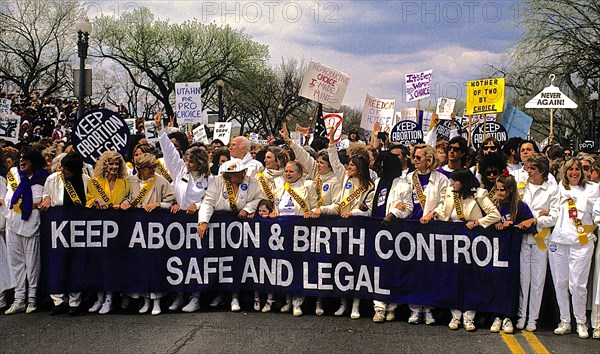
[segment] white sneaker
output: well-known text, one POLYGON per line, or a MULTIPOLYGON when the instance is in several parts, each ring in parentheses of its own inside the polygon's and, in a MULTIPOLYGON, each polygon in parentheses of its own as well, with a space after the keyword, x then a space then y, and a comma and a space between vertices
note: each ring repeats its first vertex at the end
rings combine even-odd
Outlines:
POLYGON ((476 330, 476 328, 473 321, 471 320, 464 320, 463 323, 463 325, 466 331, 471 332, 476 330))
POLYGON ((26 309, 26 314, 30 314, 36 311, 37 309, 35 302, 29 302, 26 309))
POLYGON ((142 307, 140 308, 138 312, 141 314, 143 314, 147 313, 150 309, 150 299, 148 298, 144 298, 144 303, 142 307))
POLYGON ((20 299, 15 299, 15 300, 11 306, 5 312, 6 315, 10 315, 25 311, 26 307, 26 304, 24 300, 20 299))
POLYGON ((511 318, 505 318, 502 323, 502 330, 507 334, 513 334, 514 330, 512 322, 510 319, 511 318))
POLYGON ((233 298, 231 302, 231 311, 234 312, 238 312, 242 309, 240 307, 238 298, 233 298))
POLYGON ((395 312, 393 311, 387 311, 386 314, 386 321, 391 322, 395 321, 395 312))
POLYGON ((318 316, 322 316, 324 314, 324 310, 323 310, 321 302, 316 302, 315 314, 318 316))
POLYGON ((110 313, 112 310, 113 309, 112 300, 107 299, 103 304, 101 309, 99 310, 99 314, 102 315, 104 315, 110 313))
POLYGON ((339 308, 334 314, 336 316, 343 316, 346 311, 346 306, 345 304, 341 304, 339 308))
POLYGON ((200 301, 199 297, 193 295, 189 302, 186 306, 182 308, 182 312, 190 313, 193 312, 198 311, 200 308, 200 301))
POLYGON ((418 324, 420 319, 420 311, 418 310, 412 310, 411 314, 408 320, 408 323, 411 324, 418 324))
POLYGON ((383 323, 385 320, 384 314, 384 310, 382 310, 378 309, 380 310, 375 310, 375 314, 373 318, 373 322, 376 323, 383 323))
POLYGON ((254 310, 256 311, 260 311, 261 309, 260 299, 259 297, 255 297, 254 300, 254 310))
POLYGON ((210 304, 210 307, 217 307, 221 303, 222 297, 219 295, 217 295, 212 301, 210 304))
POLYGON ((90 313, 94 313, 99 311, 103 304, 104 300, 104 298, 102 297, 98 297, 98 298, 91 308, 88 309, 89 314, 90 313))
POLYGON ((570 323, 562 322, 560 322, 558 326, 554 331, 554 334, 561 335, 563 335, 571 332, 571 327, 570 323))
POLYGON ((179 293, 178 293, 175 298, 173 302, 168 308, 171 311, 176 311, 180 309, 183 304, 183 294, 179 293))
POLYGON ((271 310, 272 305, 273 301, 272 299, 267 299, 267 300, 263 308, 262 307, 262 312, 265 313, 270 312, 271 310))
POLYGON ((460 320, 456 319, 452 319, 448 325, 449 329, 454 330, 458 330, 460 324, 460 320))
POLYGON ((300 306, 294 305, 293 308, 293 316, 295 317, 299 317, 303 314, 301 309, 300 306))
POLYGON ((495 333, 499 333, 501 329, 502 325, 502 322, 500 318, 498 317, 497 316, 494 320, 492 325, 490 329, 490 332, 495 333))
POLYGON ((526 320, 525 318, 519 318, 516 324, 516 328, 520 330, 523 330, 525 328, 525 324, 526 320))
POLYGON ((353 306, 351 313, 351 318, 354 319, 359 319, 360 317, 359 307, 357 306, 353 306))
POLYGON ((531 332, 532 332, 536 331, 537 327, 536 329, 536 323, 534 322, 530 323, 528 323, 525 329, 526 331, 531 332))
POLYGON ((290 312, 292 306, 291 302, 286 302, 285 304, 280 310, 281 313, 286 313, 290 312))
POLYGON ((589 334, 587 326, 585 323, 578 323, 577 326, 577 331, 579 338, 585 339, 589 338, 589 334))
POLYGON ((593 339, 600 339, 600 330, 599 328, 595 328, 597 329, 594 329, 593 334, 593 339))
POLYGON ((433 325, 435 324, 435 320, 431 312, 432 311, 426 310, 424 312, 425 324, 428 325, 433 325))
POLYGON ((160 315, 161 313, 160 299, 155 299, 153 302, 153 308, 151 313, 153 316, 160 315))

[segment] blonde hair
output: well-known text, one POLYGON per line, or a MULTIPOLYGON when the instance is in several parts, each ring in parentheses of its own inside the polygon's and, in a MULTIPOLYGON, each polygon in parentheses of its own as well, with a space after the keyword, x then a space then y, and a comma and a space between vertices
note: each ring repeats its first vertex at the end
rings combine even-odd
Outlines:
POLYGON ((156 164, 156 158, 153 154, 149 153, 144 153, 141 155, 139 155, 136 161, 136 167, 139 169, 156 164))
POLYGON ((93 173, 95 177, 107 177, 107 168, 109 162, 115 159, 119 159, 119 170, 116 178, 123 178, 127 177, 127 171, 124 159, 123 159, 122 155, 115 151, 105 151, 99 158, 96 162, 93 173))
POLYGON ((416 145, 415 145, 412 151, 411 159, 413 159, 414 161, 415 152, 419 149, 423 150, 426 159, 428 163, 427 165, 429 170, 435 170, 438 164, 439 160, 436 152, 433 147, 427 144, 418 144, 416 145))

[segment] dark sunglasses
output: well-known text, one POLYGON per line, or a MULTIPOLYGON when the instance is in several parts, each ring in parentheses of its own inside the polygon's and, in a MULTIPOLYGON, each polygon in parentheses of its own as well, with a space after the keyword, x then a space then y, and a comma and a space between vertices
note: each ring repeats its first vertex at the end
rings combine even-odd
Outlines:
POLYGON ((490 146, 483 146, 483 150, 485 151, 487 150, 496 151, 497 149, 498 148, 494 145, 490 146))
POLYGON ((450 146, 448 146, 445 148, 447 152, 453 151, 457 152, 461 152, 462 151, 460 147, 450 146))
POLYGON ((591 166, 587 165, 582 165, 583 172, 584 171, 586 171, 587 172, 591 170, 591 166))
POLYGON ((496 169, 489 169, 484 172, 486 176, 496 175, 497 176, 499 175, 500 171, 496 169))

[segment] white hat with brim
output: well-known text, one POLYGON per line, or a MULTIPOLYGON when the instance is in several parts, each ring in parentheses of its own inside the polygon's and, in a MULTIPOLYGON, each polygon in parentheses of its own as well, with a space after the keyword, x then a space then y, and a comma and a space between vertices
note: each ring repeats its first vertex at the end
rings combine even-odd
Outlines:
POLYGON ((241 159, 233 158, 223 163, 219 168, 219 174, 228 173, 232 173, 241 172, 246 170, 246 166, 245 165, 241 159))

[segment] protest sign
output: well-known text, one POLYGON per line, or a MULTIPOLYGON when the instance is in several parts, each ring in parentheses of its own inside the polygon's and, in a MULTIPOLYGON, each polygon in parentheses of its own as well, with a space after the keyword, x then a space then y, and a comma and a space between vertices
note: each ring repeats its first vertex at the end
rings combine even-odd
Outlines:
POLYGON ((0 98, 0 117, 2 117, 6 116, 10 114, 10 109, 12 101, 10 99, 4 98, 0 98))
POLYGON ((136 119, 124 119, 124 121, 129 129, 131 135, 132 135, 136 134, 137 129, 136 124, 136 119))
POLYGON ((373 131, 375 122, 379 122, 381 125, 381 131, 389 133, 394 125, 395 107, 395 99, 383 99, 375 98, 367 94, 363 110, 360 127, 366 130, 373 131))
POLYGON ((492 137, 496 138, 502 146, 508 139, 508 135, 506 130, 500 123, 493 121, 489 121, 477 125, 473 131, 472 138, 473 147, 474 146, 477 150, 485 138, 492 137), (485 135, 484 132, 484 123, 485 125, 485 135))
MULTIPOLYGON (((437 126, 436 135, 437 135, 437 139, 444 138, 448 140, 450 140, 450 134, 452 129, 451 126, 451 120, 441 120, 437 126)), ((456 130, 457 128, 457 134, 460 134, 462 127, 460 123, 456 120, 454 120, 455 128, 456 130)))
POLYGON ((3 113, 0 117, 0 139, 6 140, 16 144, 19 142, 19 131, 21 119, 21 116, 16 115, 12 114, 13 115, 5 114, 3 113))
POLYGON ((350 80, 350 76, 342 72, 314 61, 309 61, 300 89, 299 96, 301 96, 338 110, 341 108, 343 98, 350 80))
POLYGON ((423 142, 423 133, 422 129, 421 122, 417 123, 412 120, 402 120, 397 123, 393 128, 390 135, 390 142, 394 143, 407 144, 417 144, 423 142))
POLYGON ((550 109, 563 108, 573 109, 579 106, 566 95, 567 94, 562 93, 558 87, 551 84, 551 85, 545 88, 528 102, 525 106, 527 108, 546 108, 550 109))
POLYGON ((440 97, 438 100, 436 108, 436 112, 439 118, 440 119, 444 119, 446 120, 451 119, 451 115, 453 112, 456 100, 454 99, 440 97))
POLYGON ((153 120, 151 121, 144 121, 144 125, 145 135, 146 138, 149 142, 154 143, 158 141, 158 131, 157 129, 156 124, 153 120))
POLYGON ((398 122, 402 120, 411 120, 417 122, 417 109, 415 108, 403 108, 401 111, 395 112, 395 122, 398 122))
POLYGON ((430 89, 432 78, 432 69, 423 72, 407 74, 405 75, 406 93, 406 98, 407 102, 415 101, 419 99, 425 98, 430 96, 430 89))
POLYGON ((193 129, 194 142, 195 141, 200 142, 206 145, 210 144, 210 142, 207 136, 206 129, 205 131, 205 126, 202 124, 193 129))
POLYGON ((492 227, 468 229, 464 223, 433 221, 423 226, 418 220, 397 220, 384 228, 379 218, 357 216, 347 219, 336 216, 323 216, 318 219, 305 219, 301 216, 285 216, 272 219, 255 218, 241 220, 233 213, 215 213, 211 219, 207 233, 201 240, 197 234, 197 217, 181 211, 173 215, 165 208, 148 213, 139 207, 127 211, 53 208, 42 214, 41 235, 42 283, 49 293, 112 291, 128 292, 262 291, 301 296, 353 297, 399 303, 419 304, 430 307, 485 311, 511 316, 517 312, 519 292, 519 255, 521 236, 517 227, 499 231, 492 227))
POLYGON ((215 122, 214 126, 214 130, 213 139, 218 139, 224 143, 225 145, 229 144, 231 132, 232 123, 230 122, 215 122))
POLYGON ((506 109, 501 118, 499 123, 506 128, 509 137, 519 137, 523 139, 527 139, 531 125, 532 125, 533 119, 529 116, 515 107, 508 100, 506 104, 506 109))
POLYGON ((470 81, 468 81, 466 85, 466 113, 467 115, 503 112, 504 98, 504 78, 493 78, 470 81))
POLYGON ((339 124, 340 124, 338 128, 335 133, 334 142, 337 143, 341 140, 342 136, 342 131, 343 113, 325 113, 323 116, 324 123, 327 130, 327 138, 329 138, 333 129, 339 124))
POLYGON ((175 104, 176 110, 176 120, 178 124, 191 123, 201 123, 205 124, 209 122, 203 121, 203 117, 201 97, 201 87, 199 82, 190 82, 188 83, 175 83, 175 88, 176 100, 175 104))
POLYGON ((71 140, 75 149, 83 156, 85 162, 94 165, 97 159, 106 151, 116 151, 125 156, 130 142, 130 132, 129 128, 123 119, 116 113, 106 109, 96 109, 84 113, 81 118, 77 120, 72 130, 71 136, 71 140))

